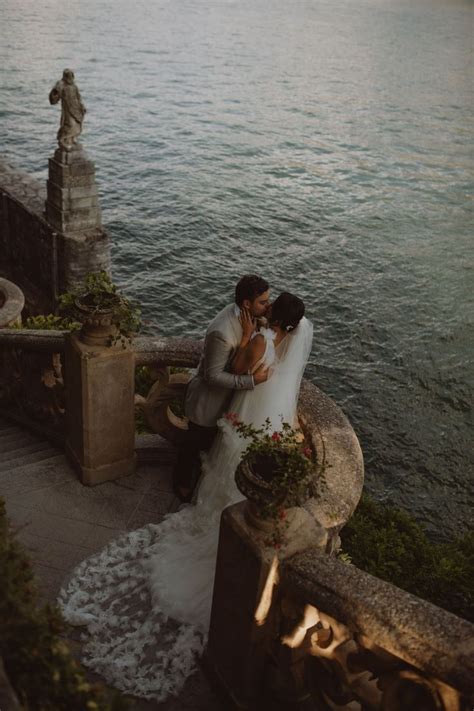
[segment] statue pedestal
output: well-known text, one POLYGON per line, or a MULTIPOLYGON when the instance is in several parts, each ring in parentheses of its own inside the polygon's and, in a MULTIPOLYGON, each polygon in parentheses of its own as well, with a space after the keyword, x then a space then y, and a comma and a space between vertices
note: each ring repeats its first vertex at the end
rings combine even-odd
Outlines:
POLYGON ((57 230, 64 233, 101 228, 101 215, 95 178, 95 164, 87 158, 81 146, 77 145, 68 151, 59 148, 55 151, 54 158, 49 159, 49 177, 47 184, 46 219, 57 230))
POLYGON ((57 231, 62 242, 59 246, 58 257, 59 286, 61 291, 68 290, 84 280, 87 274, 104 270, 110 273, 110 238, 101 226, 101 214, 95 177, 95 164, 88 159, 81 145, 76 144, 69 151, 59 147, 49 161, 49 174, 47 182, 47 199, 45 205, 45 219, 57 231))
POLYGON ((136 466, 134 408, 134 354, 131 348, 123 348, 122 345, 109 347, 85 345, 76 335, 70 335, 66 341, 67 401, 66 415, 67 427, 66 452, 79 474, 83 484, 94 485, 133 473, 136 466))

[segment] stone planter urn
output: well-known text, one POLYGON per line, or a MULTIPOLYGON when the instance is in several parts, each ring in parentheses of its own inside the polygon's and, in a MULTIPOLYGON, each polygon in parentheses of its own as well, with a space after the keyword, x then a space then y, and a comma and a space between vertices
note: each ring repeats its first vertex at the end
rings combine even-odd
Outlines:
POLYGON ((262 530, 271 530, 275 524, 275 518, 268 513, 268 507, 273 505, 283 508, 288 496, 288 491, 280 488, 277 493, 271 483, 274 476, 276 463, 271 456, 262 454, 243 457, 237 468, 235 476, 236 485, 239 490, 247 499, 245 514, 250 524, 262 530))
POLYGON ((118 335, 118 328, 113 322, 114 317, 116 310, 120 303, 118 296, 115 305, 111 302, 110 306, 99 307, 87 303, 87 296, 75 300, 75 304, 80 320, 83 324, 80 333, 80 340, 88 345, 99 346, 105 346, 110 345, 111 340, 118 335))

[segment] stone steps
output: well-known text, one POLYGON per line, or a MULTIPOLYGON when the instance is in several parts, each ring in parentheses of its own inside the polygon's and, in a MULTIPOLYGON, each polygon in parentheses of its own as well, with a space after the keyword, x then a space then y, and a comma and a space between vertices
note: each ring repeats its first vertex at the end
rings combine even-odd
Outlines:
POLYGON ((65 461, 64 455, 57 450, 49 448, 44 450, 0 464, 0 475, 4 472, 9 472, 16 469, 22 469, 30 465, 35 465, 56 460, 61 460, 65 461))
POLYGON ((18 446, 20 447, 26 445, 35 443, 38 441, 38 437, 25 433, 12 432, 5 434, 0 430, 0 454, 4 452, 12 450, 18 446))
POLYGON ((20 457, 23 457, 32 454, 41 452, 42 450, 51 448, 49 444, 44 442, 36 442, 30 443, 17 441, 6 448, 2 448, 0 442, 0 464, 15 460, 20 457))
POLYGON ((48 460, 64 457, 63 453, 45 440, 37 436, 23 430, 19 427, 13 426, 4 420, 0 420, 0 473, 7 472, 27 466, 48 460))

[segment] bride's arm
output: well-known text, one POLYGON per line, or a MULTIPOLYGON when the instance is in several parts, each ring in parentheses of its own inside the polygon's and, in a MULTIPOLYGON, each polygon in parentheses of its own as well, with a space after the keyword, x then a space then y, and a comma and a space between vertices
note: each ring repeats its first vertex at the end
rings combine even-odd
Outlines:
POLYGON ((261 334, 257 334, 247 345, 243 339, 231 363, 231 373, 238 374, 250 373, 257 362, 263 356, 265 348, 265 339, 261 334))

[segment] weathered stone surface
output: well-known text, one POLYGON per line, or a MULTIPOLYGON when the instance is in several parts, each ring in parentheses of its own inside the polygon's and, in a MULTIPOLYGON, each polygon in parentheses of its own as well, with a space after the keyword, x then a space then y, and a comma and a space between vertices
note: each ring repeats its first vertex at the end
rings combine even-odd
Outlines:
POLYGON ((135 435, 134 410, 134 366, 133 353, 129 348, 88 346, 81 342, 77 336, 71 335, 66 340, 66 355, 67 431, 66 450, 73 464, 77 469, 84 484, 93 485, 132 473, 135 468, 136 455, 134 451, 135 435))
POLYGON ((66 332, 53 330, 49 331, 29 329, 16 329, 14 330, 4 330, 0 332, 0 349, 7 348, 33 350, 39 352, 53 352, 62 353, 65 348, 65 338, 66 332))
POLYGON ((317 498, 310 499, 304 506, 330 534, 329 546, 331 550, 336 544, 338 532, 349 519, 358 504, 362 491, 364 479, 364 469, 362 452, 353 428, 344 413, 328 396, 307 380, 303 380, 298 405, 298 417, 307 436, 311 441, 317 454, 318 462, 321 465, 325 480, 317 498))
POLYGON ((163 337, 138 337, 134 339, 134 346, 136 361, 136 365, 146 365, 162 363, 166 365, 172 365, 180 367, 196 367, 199 362, 202 352, 203 342, 185 338, 163 337))
POLYGON ((0 277, 0 328, 21 324, 21 313, 24 307, 25 301, 22 291, 13 283, 0 277))
POLYGON ((83 186, 74 186, 62 188, 48 180, 47 183, 47 191, 48 199, 50 199, 56 204, 61 205, 66 200, 90 197, 97 197, 98 193, 96 184, 94 184, 83 186))
POLYGON ((81 146, 75 145, 71 150, 57 149, 53 158, 49 162, 49 178, 47 186, 47 197, 45 209, 46 219, 55 229, 64 234, 76 233, 101 228, 101 215, 95 182, 95 167, 93 162, 87 159, 86 155, 81 146), (82 185, 77 185, 71 181, 87 178, 89 182, 82 185))
POLYGON ((96 229, 62 235, 60 245, 60 255, 63 266, 61 276, 62 280, 61 285, 63 291, 83 282, 85 276, 89 273, 102 270, 109 271, 111 259, 110 254, 110 240, 108 234, 102 230, 96 229))
POLYGON ((48 222, 60 232, 64 233, 75 232, 82 232, 88 230, 99 228, 101 223, 101 219, 100 210, 98 206, 98 202, 96 199, 95 206, 87 205, 83 207, 72 206, 70 203, 65 205, 64 210, 47 201, 46 210, 46 218, 48 222))
POLYGON ((310 546, 318 545, 324 548, 326 544, 326 534, 306 512, 297 509, 291 510, 283 544, 278 551, 268 542, 269 532, 250 525, 246 513, 247 501, 228 507, 222 514, 220 530, 209 637, 206 658, 210 667, 229 696, 239 703, 246 704, 254 703, 259 696, 262 686, 262 678, 268 641, 273 637, 275 631, 274 608, 275 592, 279 582, 279 567, 287 557, 310 546))
POLYGON ((0 160, 0 235, 1 275, 14 281, 24 292, 29 313, 49 313, 56 309, 58 294, 69 289, 84 279, 87 273, 104 269, 110 272, 110 238, 100 226, 100 210, 96 202, 97 192, 94 173, 70 177, 66 188, 59 185, 64 168, 69 172, 70 165, 62 166, 51 158, 50 167, 50 196, 55 192, 56 200, 49 201, 53 224, 47 221, 43 213, 46 193, 42 185, 26 174, 0 160), (70 198, 94 197, 92 203, 58 204, 58 197, 63 189, 70 198), (63 221, 59 216, 60 207, 74 208, 63 221), (57 171, 57 180, 51 178, 57 171), (77 212, 84 209, 86 213, 77 212), (68 243, 72 236, 72 244, 68 243), (75 193, 78 188, 81 192, 75 193))
POLYGON ((450 613, 350 565, 345 564, 315 549, 298 555, 284 562, 282 568, 282 580, 284 589, 304 603, 311 605, 346 625, 352 630, 372 641, 380 647, 410 664, 458 689, 470 694, 474 692, 474 625, 450 613))

